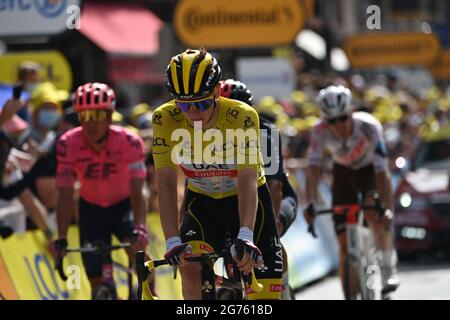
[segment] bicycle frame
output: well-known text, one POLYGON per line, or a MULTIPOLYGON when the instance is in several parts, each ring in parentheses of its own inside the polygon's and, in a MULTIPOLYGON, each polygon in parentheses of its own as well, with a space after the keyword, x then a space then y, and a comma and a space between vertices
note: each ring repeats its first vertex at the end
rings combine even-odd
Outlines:
POLYGON ((379 269, 377 262, 372 232, 364 224, 364 218, 363 209, 369 210, 371 208, 362 206, 357 205, 337 206, 333 208, 335 214, 345 214, 346 218, 347 258, 344 279, 345 286, 344 290, 346 298, 351 298, 351 268, 356 271, 359 290, 362 300, 381 300, 381 281, 376 283, 380 276, 379 269))
MULTIPOLYGON (((347 258, 345 262, 344 283, 344 292, 346 299, 351 298, 351 282, 352 276, 351 271, 352 269, 356 271, 359 292, 362 300, 377 300, 381 299, 381 286, 380 271, 377 260, 372 232, 364 224, 364 210, 376 210, 381 214, 384 210, 378 202, 375 206, 365 206, 357 204, 343 205, 334 206, 332 209, 320 210, 316 214, 328 214, 333 213, 339 215, 345 215, 346 232, 347 258)), ((312 233, 315 238, 316 236, 313 225, 310 225, 308 231, 312 233)))
MULTIPOLYGON (((121 243, 117 245, 108 246, 98 242, 95 246, 89 243, 86 246, 77 248, 67 248, 65 251, 68 253, 92 253, 107 256, 110 252, 130 247, 132 245, 129 243, 121 243)), ((132 277, 133 271, 131 267, 132 265, 130 260, 128 268, 122 265, 112 261, 111 266, 125 272, 127 272, 128 276, 128 283, 129 299, 132 299, 133 295, 133 284, 132 277)), ((60 277, 63 281, 67 281, 67 277, 64 272, 63 263, 63 258, 55 260, 55 269, 57 270, 60 277)), ((107 288, 107 290, 111 290, 113 288, 107 288)))

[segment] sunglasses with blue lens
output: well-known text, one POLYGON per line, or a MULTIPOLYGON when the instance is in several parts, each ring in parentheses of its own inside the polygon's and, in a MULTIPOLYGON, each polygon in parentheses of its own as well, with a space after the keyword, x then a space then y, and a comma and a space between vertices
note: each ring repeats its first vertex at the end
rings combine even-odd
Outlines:
POLYGON ((200 111, 205 111, 207 110, 213 105, 214 101, 214 97, 203 100, 197 101, 182 101, 176 100, 176 105, 180 108, 182 112, 188 112, 192 106, 200 111))

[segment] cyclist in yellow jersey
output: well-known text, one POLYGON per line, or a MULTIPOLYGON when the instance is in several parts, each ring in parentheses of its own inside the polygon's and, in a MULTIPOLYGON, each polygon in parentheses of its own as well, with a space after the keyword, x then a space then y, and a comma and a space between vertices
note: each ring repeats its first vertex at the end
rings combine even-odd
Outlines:
POLYGON ((166 259, 173 265, 180 265, 184 299, 201 299, 200 265, 193 263, 186 264, 185 254, 205 252, 221 252, 225 244, 225 233, 229 232, 235 241, 231 251, 239 269, 247 274, 255 267, 256 278, 264 285, 264 292, 258 293, 247 290, 249 299, 279 299, 281 290, 281 274, 283 265, 280 241, 277 232, 270 195, 265 180, 259 143, 259 118, 254 109, 240 101, 219 97, 221 70, 216 59, 203 48, 199 50, 188 50, 173 57, 166 70, 166 85, 174 99, 159 107, 153 114, 153 155, 155 163, 162 226, 166 239, 166 259), (180 226, 178 219, 176 180, 176 168, 178 164, 187 178, 187 190, 184 205, 185 209, 180 226), (236 244, 245 248, 241 255, 236 252, 236 244))

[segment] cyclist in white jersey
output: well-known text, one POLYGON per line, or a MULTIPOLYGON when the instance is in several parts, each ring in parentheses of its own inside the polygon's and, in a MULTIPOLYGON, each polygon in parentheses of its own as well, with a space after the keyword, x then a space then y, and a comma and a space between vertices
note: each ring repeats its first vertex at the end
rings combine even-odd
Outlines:
MULTIPOLYGON (((365 216, 368 224, 374 233, 375 244, 380 253, 380 263, 383 282, 383 292, 387 293, 395 290, 399 284, 396 268, 397 257, 393 242, 392 222, 394 204, 390 173, 382 126, 378 120, 369 113, 353 111, 351 90, 342 86, 330 86, 320 91, 318 98, 318 104, 323 118, 314 128, 311 134, 311 140, 308 152, 307 188, 306 192, 308 208, 304 213, 305 219, 311 224, 314 218, 306 212, 313 212, 316 205, 317 193, 323 155, 326 149, 331 153, 334 162, 333 169, 332 198, 333 205, 357 204, 359 194, 366 195, 373 192, 378 192, 382 203, 386 208, 384 215, 380 217, 376 212, 367 212, 365 216)), ((333 215, 340 248, 340 265, 339 272, 342 282, 346 255, 345 220, 342 219, 342 215, 333 215)), ((370 205, 371 197, 364 197, 365 204, 370 205)))

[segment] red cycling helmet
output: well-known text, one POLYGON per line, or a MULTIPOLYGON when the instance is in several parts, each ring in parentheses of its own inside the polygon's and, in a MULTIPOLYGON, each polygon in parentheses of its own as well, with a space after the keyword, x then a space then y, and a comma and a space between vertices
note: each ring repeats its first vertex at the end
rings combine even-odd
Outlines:
POLYGON ((99 110, 114 111, 115 107, 116 97, 114 91, 107 84, 94 82, 96 83, 87 83, 78 87, 74 94, 73 107, 76 112, 79 112, 85 110, 99 110))
POLYGON ((251 106, 253 102, 253 96, 251 92, 245 83, 232 79, 228 79, 224 81, 220 81, 221 88, 220 89, 220 96, 241 101, 246 103, 251 106))

